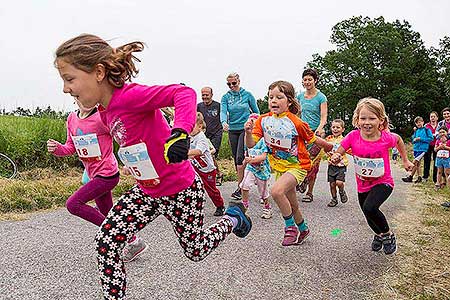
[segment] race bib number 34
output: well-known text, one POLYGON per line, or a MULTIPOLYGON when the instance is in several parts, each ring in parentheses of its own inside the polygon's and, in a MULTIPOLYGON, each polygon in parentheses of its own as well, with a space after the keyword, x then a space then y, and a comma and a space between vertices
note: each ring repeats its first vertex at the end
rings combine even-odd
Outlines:
POLYGON ((274 147, 285 149, 290 149, 292 144, 292 142, 290 138, 280 137, 278 137, 264 133, 264 138, 266 142, 266 144, 268 144, 274 147))
POLYGON ((94 132, 93 134, 89 134, 77 136, 72 136, 72 140, 74 143, 78 156, 82 159, 98 157, 101 157, 101 152, 97 136, 94 132))
POLYGON ((129 169, 133 176, 133 177, 146 186, 154 186, 159 184, 159 177, 148 154, 146 144, 142 142, 138 144, 126 147, 119 148, 118 155, 123 164, 129 169))
POLYGON ((358 176, 362 179, 368 180, 373 179, 384 176, 384 162, 383 158, 362 158, 355 156, 354 157, 355 171, 358 176))

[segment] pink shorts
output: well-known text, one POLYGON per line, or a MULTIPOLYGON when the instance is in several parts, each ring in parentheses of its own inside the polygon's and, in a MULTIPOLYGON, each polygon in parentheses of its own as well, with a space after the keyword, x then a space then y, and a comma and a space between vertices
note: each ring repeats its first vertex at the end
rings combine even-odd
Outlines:
POLYGON ((248 191, 250 190, 252 186, 257 185, 258 191, 261 198, 262 199, 266 199, 270 196, 270 192, 268 188, 268 180, 262 180, 256 177, 251 171, 247 170, 245 170, 243 179, 239 186, 244 190, 248 191))

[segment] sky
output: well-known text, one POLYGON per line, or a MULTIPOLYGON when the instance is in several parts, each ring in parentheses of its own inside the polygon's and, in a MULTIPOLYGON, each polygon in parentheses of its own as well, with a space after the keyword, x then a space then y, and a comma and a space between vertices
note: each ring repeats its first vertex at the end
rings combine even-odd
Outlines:
POLYGON ((96 34, 109 42, 114 47, 136 40, 146 42, 147 48, 137 55, 142 62, 138 63, 139 75, 132 81, 148 85, 172 84, 182 82, 196 90, 200 102, 200 89, 204 86, 213 87, 215 101, 219 101, 227 90, 226 77, 230 72, 239 72, 241 80, 241 87, 251 92, 257 98, 262 98, 273 81, 282 79, 292 82, 297 90, 301 89, 301 73, 314 53, 322 55, 335 47, 329 42, 332 27, 339 22, 354 16, 384 17, 386 21, 405 20, 411 24, 413 30, 419 32, 426 47, 438 47, 439 40, 450 35, 450 1, 446 0, 386 0, 372 1, 350 0, 320 0, 310 1, 288 0, 229 0, 225 1, 187 0, 156 1, 148 0, 81 0, 77 1, 53 0, 5 0, 0 7, 0 26, 1 30, 0 49, 1 64, 0 71, 0 109, 12 110, 18 107, 33 109, 50 106, 55 110, 71 111, 76 108, 71 97, 62 93, 62 81, 53 65, 54 51, 64 41, 82 33, 96 34))

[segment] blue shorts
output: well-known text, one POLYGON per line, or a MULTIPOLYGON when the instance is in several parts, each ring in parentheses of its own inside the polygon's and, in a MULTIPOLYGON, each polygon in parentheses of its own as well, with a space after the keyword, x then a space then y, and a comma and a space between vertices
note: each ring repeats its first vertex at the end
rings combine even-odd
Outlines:
POLYGON ((445 168, 443 169, 450 168, 450 158, 436 158, 435 162, 435 166, 439 168, 445 168))
POLYGON ((414 159, 414 160, 419 161, 421 161, 424 156, 426 153, 426 151, 413 151, 414 159))

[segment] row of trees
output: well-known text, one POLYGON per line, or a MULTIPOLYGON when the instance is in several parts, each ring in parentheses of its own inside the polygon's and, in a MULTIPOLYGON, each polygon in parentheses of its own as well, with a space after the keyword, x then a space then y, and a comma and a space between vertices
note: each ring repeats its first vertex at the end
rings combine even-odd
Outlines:
POLYGON ((48 107, 44 109, 39 107, 37 107, 34 111, 20 107, 18 107, 14 110, 10 112, 9 112, 4 109, 0 110, 0 115, 12 115, 16 116, 35 117, 41 118, 62 119, 66 119, 69 113, 68 112, 58 111, 54 111, 49 105, 48 107))
MULTIPOLYGON (((413 122, 414 116, 422 116, 427 121, 430 112, 435 111, 439 112, 445 107, 450 106, 450 37, 445 37, 440 41, 439 48, 426 48, 419 34, 411 29, 411 25, 406 21, 386 22, 383 17, 372 19, 360 16, 351 18, 340 22, 333 27, 330 40, 336 49, 328 51, 322 56, 318 54, 313 54, 313 60, 307 63, 308 67, 316 69, 319 73, 318 88, 328 96, 329 121, 339 117, 346 122, 347 131, 352 129, 351 122, 352 115, 358 101, 362 98, 370 96, 380 99, 384 103, 394 131, 404 136, 409 136, 414 126, 413 122)), ((261 112, 268 112, 267 96, 262 99, 258 99, 257 103, 261 112)))

